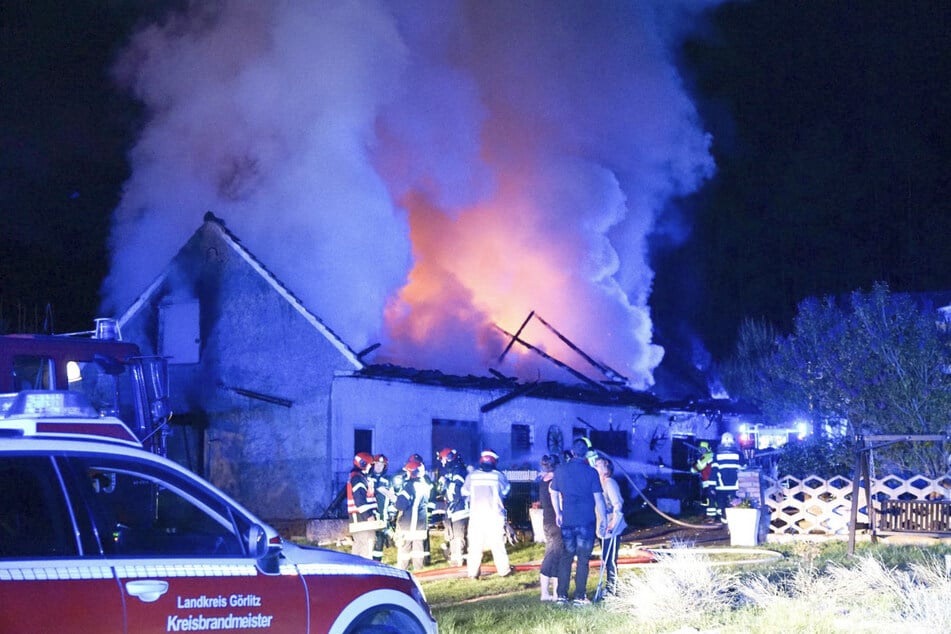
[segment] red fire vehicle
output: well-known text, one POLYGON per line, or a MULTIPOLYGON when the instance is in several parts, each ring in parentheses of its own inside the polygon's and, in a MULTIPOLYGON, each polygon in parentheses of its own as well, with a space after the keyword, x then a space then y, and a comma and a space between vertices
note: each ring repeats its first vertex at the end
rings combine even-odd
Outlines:
POLYGON ((0 632, 155 633, 216 630, 351 634, 385 633, 436 634, 437 627, 421 589, 409 572, 349 554, 285 543, 276 532, 220 490, 170 460, 143 450, 135 436, 118 418, 103 416, 77 391, 27 390, 0 396, 0 576, 0 632))
POLYGON ((94 331, 62 335, 13 334, 0 336, 0 394, 17 393, 26 390, 69 390, 83 393, 101 415, 117 416, 129 426, 147 449, 165 456, 165 429, 169 417, 167 360, 161 357, 143 356, 135 343, 122 341, 117 325, 113 319, 97 319, 94 331))

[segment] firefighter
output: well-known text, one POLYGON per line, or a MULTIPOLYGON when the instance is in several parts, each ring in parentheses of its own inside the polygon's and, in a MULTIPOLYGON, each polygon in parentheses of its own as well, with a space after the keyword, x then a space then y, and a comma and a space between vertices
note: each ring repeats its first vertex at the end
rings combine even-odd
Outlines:
POLYGON ((384 454, 379 454, 374 457, 373 464, 373 469, 369 477, 372 483, 377 503, 377 514, 380 521, 384 522, 384 526, 376 531, 375 542, 372 554, 372 558, 376 561, 382 561, 383 553, 388 537, 392 534, 390 527, 395 516, 395 509, 394 505, 396 497, 389 475, 387 474, 388 460, 384 454))
POLYGON ((731 499, 737 495, 738 487, 739 471, 741 467, 741 457, 733 436, 730 432, 724 432, 712 463, 712 476, 715 482, 718 516, 722 523, 726 523, 726 510, 730 505, 731 499))
POLYGON ((699 456, 691 467, 691 472, 699 474, 701 479, 701 504, 705 509, 705 523, 715 523, 718 515, 718 505, 716 497, 716 482, 713 477, 712 467, 714 456, 708 441, 700 441, 699 446, 699 456))
MULTIPOLYGON (((436 509, 435 499, 436 497, 436 485, 426 468, 424 461, 420 454, 414 452, 409 460, 419 463, 420 467, 420 473, 419 478, 422 482, 416 486, 421 489, 424 486, 428 488, 427 513, 427 518, 431 519, 436 509)), ((427 524, 427 532, 424 547, 425 554, 424 563, 427 567, 431 563, 430 537, 427 524)))
POLYGON ((468 471, 465 463, 461 456, 455 449, 445 448, 437 454, 441 467, 439 482, 439 491, 445 501, 446 509, 446 515, 444 520, 445 538, 449 546, 449 563, 453 566, 462 566, 465 561, 466 534, 469 516, 469 509, 468 498, 462 495, 461 489, 464 484, 468 471))
POLYGON ((398 552, 397 557, 397 567, 407 571, 411 563, 415 571, 424 567, 427 554, 425 545, 428 537, 428 509, 430 494, 430 488, 422 478, 424 466, 411 458, 404 467, 404 481, 395 503, 397 511, 396 538, 398 552))
MULTIPOLYGON (((598 455, 597 451, 593 447, 591 440, 585 436, 581 436, 575 441, 579 440, 584 443, 586 449, 583 457, 592 468, 595 468, 596 462, 598 455)), ((571 460, 571 457, 568 457, 566 462, 571 460)), ((572 457, 577 454, 573 453, 572 457)))
POLYGON ((498 456, 492 449, 486 449, 480 455, 479 468, 468 474, 460 492, 469 498, 470 512, 468 527, 468 544, 467 573, 469 578, 479 578, 482 556, 485 549, 491 550, 498 575, 504 577, 512 572, 506 550, 505 510, 503 500, 510 490, 510 485, 505 475, 497 468, 498 456))
POLYGON ((352 553, 370 559, 372 555, 376 531, 379 527, 377 512, 377 505, 372 484, 368 477, 374 461, 373 456, 365 452, 355 454, 353 461, 354 467, 351 472, 347 487, 347 511, 350 518, 349 530, 352 536, 353 545, 352 553))

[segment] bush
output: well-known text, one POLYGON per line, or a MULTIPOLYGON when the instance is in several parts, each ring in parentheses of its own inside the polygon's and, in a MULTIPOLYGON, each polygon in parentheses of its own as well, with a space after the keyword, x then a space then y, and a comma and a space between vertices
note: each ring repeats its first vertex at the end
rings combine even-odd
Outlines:
POLYGON ((853 441, 843 438, 830 440, 811 435, 807 440, 787 444, 777 460, 778 473, 798 478, 814 475, 823 478, 846 475, 851 475, 854 469, 853 441))

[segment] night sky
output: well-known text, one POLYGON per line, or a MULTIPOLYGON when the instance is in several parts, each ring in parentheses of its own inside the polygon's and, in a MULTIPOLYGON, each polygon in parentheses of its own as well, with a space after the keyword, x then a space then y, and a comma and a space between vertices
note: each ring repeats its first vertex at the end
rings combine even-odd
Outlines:
POLYGON ((654 298, 655 322, 670 323, 661 312, 671 307, 688 316, 716 357, 730 351, 739 321, 746 317, 765 317, 787 330, 799 301, 808 296, 845 293, 886 280, 894 291, 930 291, 951 289, 951 207, 951 40, 951 4, 943 2, 768 2, 723 5, 714 14, 710 39, 690 43, 685 53, 707 128, 713 135, 718 174, 704 190, 684 203, 697 222, 690 242, 673 252, 662 252, 654 298))
MULTIPOLYGON (((778 2, 726 3, 711 12, 702 38, 695 37, 682 50, 682 70, 713 143, 717 174, 699 193, 675 202, 669 214, 687 219, 692 231, 685 242, 656 241, 652 253, 657 275, 651 302, 656 335, 663 345, 683 344, 695 332, 716 358, 729 352, 739 322, 745 317, 765 317, 787 328, 799 301, 809 295, 846 293, 884 279, 897 291, 951 290, 950 214, 951 140, 947 119, 951 108, 951 2, 778 2)), ((34 329, 51 303, 56 332, 87 329, 97 315, 99 287, 108 270, 105 239, 129 169, 125 158, 143 121, 139 107, 115 89, 108 70, 115 53, 141 18, 161 3, 112 1, 55 3, 12 0, 0 12, 0 330, 34 329)))

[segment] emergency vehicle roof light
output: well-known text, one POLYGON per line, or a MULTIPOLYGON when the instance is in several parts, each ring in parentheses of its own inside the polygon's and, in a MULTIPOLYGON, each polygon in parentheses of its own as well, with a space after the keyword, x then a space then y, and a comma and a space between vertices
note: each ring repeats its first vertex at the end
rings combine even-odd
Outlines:
POLYGON ((94 320, 95 324, 94 338, 109 341, 122 341, 121 333, 118 322, 115 318, 97 318, 94 320))
POLYGON ((126 445, 141 447, 141 443, 121 420, 111 417, 103 418, 89 403, 82 393, 70 391, 53 391, 31 390, 17 393, 0 418, 0 430, 3 436, 20 435, 27 437, 54 437, 74 440, 78 439, 119 442, 126 445))
POLYGON ((29 390, 18 393, 5 413, 6 418, 39 417, 84 418, 100 418, 97 410, 93 408, 84 395, 78 392, 65 391, 29 390))

